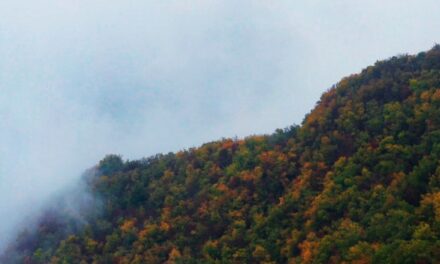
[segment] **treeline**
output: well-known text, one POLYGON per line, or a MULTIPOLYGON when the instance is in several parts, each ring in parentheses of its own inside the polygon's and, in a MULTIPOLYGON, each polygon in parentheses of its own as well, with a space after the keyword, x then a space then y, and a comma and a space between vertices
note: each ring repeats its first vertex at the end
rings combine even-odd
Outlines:
POLYGON ((197 148, 136 161, 124 161, 117 155, 108 155, 94 168, 84 178, 94 199, 94 210, 84 210, 81 216, 82 222, 66 208, 48 211, 40 221, 36 230, 25 231, 5 252, 2 263, 283 263, 440 263, 440 45, 414 56, 405 55, 378 62, 359 73, 343 79, 323 95, 313 111, 306 116, 301 126, 293 126, 266 136, 254 136, 239 140, 226 139, 209 143, 197 148))

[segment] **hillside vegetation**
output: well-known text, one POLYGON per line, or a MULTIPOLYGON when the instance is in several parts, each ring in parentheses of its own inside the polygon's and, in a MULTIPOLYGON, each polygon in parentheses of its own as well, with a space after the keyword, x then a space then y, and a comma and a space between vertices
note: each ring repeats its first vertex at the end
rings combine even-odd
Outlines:
POLYGON ((109 155, 83 176, 92 198, 87 207, 75 212, 66 207, 54 207, 42 215, 36 227, 24 231, 4 254, 2 263, 440 263, 440 45, 428 51, 412 56, 401 56, 382 61, 342 80, 322 95, 314 110, 307 115, 301 125, 277 130, 272 135, 254 136, 238 140, 226 139, 205 144, 200 147, 136 161, 123 161, 118 155, 109 155))

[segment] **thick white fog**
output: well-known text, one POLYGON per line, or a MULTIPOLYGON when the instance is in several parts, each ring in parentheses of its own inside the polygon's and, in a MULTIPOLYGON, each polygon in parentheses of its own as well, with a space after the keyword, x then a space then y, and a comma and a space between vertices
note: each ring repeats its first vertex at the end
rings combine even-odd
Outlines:
POLYGON ((98 162, 105 154, 115 153, 129 159, 196 146, 204 142, 220 138, 265 133, 300 122, 325 90, 344 76, 356 72, 380 59, 403 53, 413 53, 428 49, 440 40, 440 5, 439 1, 348 1, 204 1, 86 0, 1 0, 0 5, 0 216, 0 247, 13 235, 15 224, 34 211, 56 191, 78 179, 82 171, 98 162))

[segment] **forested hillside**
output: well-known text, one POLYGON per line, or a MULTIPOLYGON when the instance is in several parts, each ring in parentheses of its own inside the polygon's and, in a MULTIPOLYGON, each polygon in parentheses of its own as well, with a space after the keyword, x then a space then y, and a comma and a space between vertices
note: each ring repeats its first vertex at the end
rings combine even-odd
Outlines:
POLYGON ((83 176, 93 201, 76 213, 67 207, 47 209, 35 227, 24 230, 5 252, 0 263, 440 263, 440 45, 414 56, 401 56, 382 61, 342 80, 322 95, 314 110, 307 115, 301 125, 278 130, 271 135, 253 136, 243 139, 225 139, 176 153, 162 154, 136 161, 123 161, 119 156, 109 155, 83 176))

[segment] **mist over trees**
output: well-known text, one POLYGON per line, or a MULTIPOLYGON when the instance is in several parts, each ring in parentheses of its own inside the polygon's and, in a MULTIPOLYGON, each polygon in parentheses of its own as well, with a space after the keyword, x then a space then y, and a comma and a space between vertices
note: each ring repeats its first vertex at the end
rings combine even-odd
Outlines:
POLYGON ((305 118, 301 125, 277 130, 272 135, 251 136, 244 139, 224 139, 179 152, 158 155, 135 161, 124 161, 119 155, 108 155, 83 177, 92 198, 91 208, 80 210, 82 222, 67 208, 46 211, 38 222, 37 227, 23 232, 8 248, 1 259, 1 263, 342 263, 437 263, 440 259, 440 45, 427 52, 390 58, 343 79, 323 95, 315 107, 305 118))

